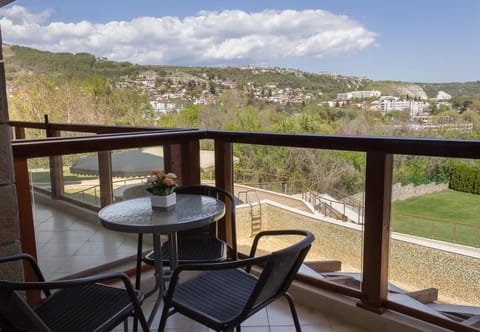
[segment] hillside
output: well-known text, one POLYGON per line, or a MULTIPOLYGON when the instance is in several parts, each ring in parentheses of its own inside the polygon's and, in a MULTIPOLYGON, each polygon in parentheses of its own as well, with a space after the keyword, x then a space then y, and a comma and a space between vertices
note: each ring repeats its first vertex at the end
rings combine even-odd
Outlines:
POLYGON ((117 62, 101 60, 90 54, 86 53, 79 53, 75 54, 69 53, 53 53, 20 46, 4 45, 3 47, 7 77, 15 78, 20 75, 35 73, 40 74, 51 74, 62 75, 68 77, 74 76, 81 79, 86 78, 94 74, 109 78, 115 79, 124 75, 137 75, 140 71, 140 67, 126 62, 117 62))
POLYGON ((376 90, 381 91, 382 95, 392 96, 399 97, 408 95, 409 97, 414 98, 426 99, 434 97, 438 91, 431 91, 430 95, 424 91, 420 85, 413 83, 393 81, 372 81, 367 87, 368 90, 376 90))
POLYGON ((305 72, 293 69, 275 68, 261 68, 249 67, 245 68, 227 67, 191 67, 138 65, 126 62, 114 62, 86 53, 53 53, 20 46, 4 45, 4 54, 7 74, 7 78, 11 80, 24 75, 37 74, 44 74, 85 79, 95 75, 115 81, 127 77, 132 80, 145 72, 154 71, 159 79, 177 81, 194 81, 200 84, 210 78, 214 78, 234 81, 240 89, 248 84, 263 86, 267 84, 274 84, 281 88, 301 89, 306 93, 311 93, 324 99, 330 99, 335 97, 337 93, 358 90, 379 90, 384 95, 430 98, 435 97, 439 91, 444 91, 453 97, 480 99, 480 82, 422 83, 391 81, 373 81, 365 78, 341 76, 332 76, 305 72))

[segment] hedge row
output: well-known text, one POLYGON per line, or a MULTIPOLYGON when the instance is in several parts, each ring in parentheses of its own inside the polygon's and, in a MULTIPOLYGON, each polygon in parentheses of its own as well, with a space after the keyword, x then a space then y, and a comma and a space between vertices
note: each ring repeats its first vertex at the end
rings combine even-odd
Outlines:
POLYGON ((480 194, 480 168, 473 167, 465 164, 457 164, 452 167, 451 171, 451 175, 449 183, 449 188, 458 191, 476 194, 480 194))

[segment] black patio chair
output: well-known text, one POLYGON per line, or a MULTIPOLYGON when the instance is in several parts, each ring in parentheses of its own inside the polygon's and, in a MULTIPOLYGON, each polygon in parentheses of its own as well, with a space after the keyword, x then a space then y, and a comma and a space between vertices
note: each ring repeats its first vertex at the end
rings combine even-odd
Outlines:
POLYGON ((288 302, 297 332, 301 330, 293 300, 289 294, 288 290, 310 247, 314 237, 310 232, 298 230, 274 230, 259 232, 254 240, 249 258, 230 262, 181 265, 174 272, 165 299, 163 312, 158 330, 163 332, 168 316, 178 312, 216 331, 240 331, 240 324, 245 320, 280 297, 285 296, 288 302), (266 255, 255 257, 255 253, 260 239, 265 236, 283 236, 285 235, 303 236, 303 239, 285 248, 266 255), (192 278, 185 281, 180 281, 182 273, 196 270, 196 275, 192 278), (252 273, 251 268, 255 265, 263 267, 257 275, 252 273))
MULTIPOLYGON (((178 264, 198 262, 218 262, 237 259, 236 229, 235 216, 235 199, 232 194, 220 188, 206 185, 190 185, 188 186, 179 186, 176 190, 176 194, 189 194, 210 196, 222 200, 226 205, 226 211, 225 215, 229 214, 232 221, 231 230, 232 245, 228 244, 224 241, 218 238, 218 225, 223 219, 200 228, 178 232, 177 237, 178 264)), ((170 265, 170 245, 169 241, 165 241, 162 245, 162 260, 164 265, 170 265)), ((154 254, 151 250, 144 258, 144 262, 153 265, 154 263, 154 254)))
POLYGON ((34 258, 26 253, 8 256, 0 257, 0 263, 5 263, 21 260, 29 263, 36 275, 38 281, 30 282, 17 282, 0 280, 0 331, 5 332, 11 331, 60 332, 67 332, 109 331, 124 321, 125 332, 128 330, 127 317, 132 316, 140 321, 143 331, 150 331, 140 305, 143 301, 144 295, 139 291, 134 290, 127 276, 121 273, 108 273, 82 278, 46 282, 34 258), (26 303, 19 292, 33 290, 41 290, 43 294, 41 302, 33 307, 26 303), (121 281, 125 288, 115 287, 98 283, 107 281, 121 281))

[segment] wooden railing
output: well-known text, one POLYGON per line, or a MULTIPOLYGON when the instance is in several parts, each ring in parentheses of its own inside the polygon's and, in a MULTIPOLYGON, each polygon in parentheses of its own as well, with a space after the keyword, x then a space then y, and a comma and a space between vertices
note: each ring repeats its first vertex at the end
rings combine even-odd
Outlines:
MULTIPOLYGON (((58 156, 69 154, 98 151, 100 155, 100 182, 110 182, 108 150, 163 145, 166 151, 165 168, 176 171, 183 184, 200 183, 199 141, 205 139, 214 139, 215 157, 215 185, 233 192, 233 143, 364 152, 366 156, 365 217, 363 246, 363 278, 361 290, 356 290, 331 283, 326 281, 304 278, 316 286, 359 298, 359 306, 380 314, 387 308, 457 331, 475 331, 475 329, 388 300, 388 277, 393 156, 397 154, 480 159, 480 140, 449 140, 382 137, 357 137, 222 131, 198 130, 161 130, 149 128, 142 132, 119 127, 115 129, 98 126, 67 125, 50 123, 50 130, 55 131, 76 129, 86 132, 102 132, 98 135, 69 138, 56 137, 37 140, 29 140, 13 141, 12 146, 14 158, 22 243, 24 250, 35 255, 36 253, 27 162, 28 158, 58 156)), ((21 138, 22 128, 29 127, 28 123, 12 122, 17 138, 21 138)), ((229 226, 228 220, 219 230, 225 237, 229 226)))

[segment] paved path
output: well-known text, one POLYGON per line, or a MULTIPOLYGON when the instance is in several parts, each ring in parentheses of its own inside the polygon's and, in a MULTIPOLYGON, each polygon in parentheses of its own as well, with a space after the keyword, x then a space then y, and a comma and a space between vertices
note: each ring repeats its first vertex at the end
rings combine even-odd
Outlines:
POLYGON ((246 193, 248 190, 248 201, 254 203, 258 201, 265 200, 270 200, 286 206, 300 210, 305 212, 312 213, 312 211, 307 204, 300 199, 286 195, 260 189, 255 189, 251 187, 235 184, 234 192, 236 197, 245 202, 246 193))

